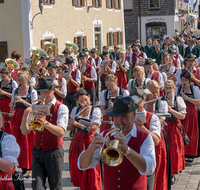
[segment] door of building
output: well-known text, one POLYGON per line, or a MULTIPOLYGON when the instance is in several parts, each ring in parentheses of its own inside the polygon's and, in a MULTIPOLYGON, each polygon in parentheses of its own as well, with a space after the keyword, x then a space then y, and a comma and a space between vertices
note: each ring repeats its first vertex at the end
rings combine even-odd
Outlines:
POLYGON ((99 52, 100 50, 101 52, 101 47, 102 49, 101 44, 101 28, 99 27, 95 27, 95 31, 94 29, 95 33, 95 40, 94 38, 95 42, 95 48, 97 48, 99 52))

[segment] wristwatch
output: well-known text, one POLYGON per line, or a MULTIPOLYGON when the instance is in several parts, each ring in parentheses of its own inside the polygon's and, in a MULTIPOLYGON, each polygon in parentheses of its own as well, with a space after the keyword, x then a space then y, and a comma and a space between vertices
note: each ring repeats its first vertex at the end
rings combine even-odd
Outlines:
POLYGON ((47 120, 46 123, 44 127, 45 127, 49 126, 49 122, 47 120))
POLYGON ((130 148, 129 145, 125 153, 124 154, 125 156, 129 155, 130 151, 130 148))

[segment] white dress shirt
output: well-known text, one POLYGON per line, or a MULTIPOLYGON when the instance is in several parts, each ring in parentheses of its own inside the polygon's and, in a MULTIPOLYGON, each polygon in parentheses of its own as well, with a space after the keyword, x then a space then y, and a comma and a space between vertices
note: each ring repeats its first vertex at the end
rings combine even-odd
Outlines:
MULTIPOLYGON (((103 105, 105 106, 106 105, 105 102, 105 94, 104 96, 105 90, 103 90, 100 94, 99 96, 100 104, 99 103, 100 106, 103 105)), ((123 95, 123 97, 129 96, 129 91, 128 90, 124 90, 123 95)), ((120 90, 119 86, 118 88, 117 92, 117 96, 119 96, 120 90)), ((109 99, 109 93, 107 93, 107 99, 109 99)), ((111 97, 111 99, 115 99, 117 97, 111 97)))
MULTIPOLYGON (((62 77, 62 83, 61 81, 62 88, 61 86, 60 91, 64 93, 64 94, 66 98, 67 92, 66 80, 62 77)), ((57 73, 56 77, 52 78, 58 80, 58 75, 57 73)), ((50 78, 51 78, 51 77, 50 76, 50 78)))
POLYGON ((16 166, 20 165, 18 164, 18 160, 17 159, 20 153, 20 148, 16 141, 16 139, 13 135, 7 134, 9 135, 5 135, 1 141, 1 146, 2 158, 15 164, 15 166, 16 166))
MULTIPOLYGON (((199 99, 200 101, 200 91, 198 86, 193 86, 193 89, 194 99, 199 99)), ((175 95, 178 96, 178 88, 179 88, 178 86, 175 90, 175 95)), ((190 92, 191 94, 191 91, 190 92)))
MULTIPOLYGON (((81 74, 80 70, 77 69, 76 75, 75 77, 76 83, 77 81, 80 85, 81 81, 81 74)), ((63 73, 68 73, 64 71, 63 71, 63 73)), ((71 70, 74 71, 74 68, 71 70)), ((67 71, 69 72, 68 69, 67 71)))
POLYGON ((124 66, 125 69, 129 69, 129 65, 130 66, 128 62, 129 61, 123 61, 122 66, 124 66))
MULTIPOLYGON (((139 153, 145 160, 146 166, 146 170, 144 173, 138 170, 141 175, 150 175, 155 171, 156 165, 155 151, 154 144, 153 140, 150 133, 144 141, 140 148, 140 153, 139 153)), ((98 153, 99 153, 101 147, 94 152, 93 158, 91 164, 88 168, 81 168, 80 165, 80 157, 84 151, 80 154, 78 160, 77 165, 80 170, 86 170, 91 168, 95 168, 98 163, 99 163, 101 158, 98 153)), ((137 129, 135 125, 133 123, 133 127, 132 130, 125 136, 126 140, 127 145, 131 137, 137 137, 137 129)), ((116 132, 115 132, 110 135, 113 136, 114 136, 116 132)), ((99 135, 103 136, 104 131, 99 135)))
MULTIPOLYGON (((90 63, 90 65, 96 67, 96 63, 94 58, 93 57, 90 63)), ((89 58, 90 57, 92 56, 88 56, 87 58, 87 62, 89 58)))
MULTIPOLYGON (((31 102, 32 102, 37 99, 38 99, 38 95, 36 90, 32 88, 32 90, 30 94, 31 98, 31 102)), ((12 94, 11 102, 13 102, 14 99, 14 95, 16 88, 14 88, 13 87, 12 94)), ((16 95, 22 98, 26 98, 28 93, 29 88, 28 88, 25 96, 22 96, 16 95)))
MULTIPOLYGON (((130 64, 134 65, 133 64, 132 61, 132 57, 134 53, 138 59, 139 57, 139 56, 141 52, 141 50, 140 52, 136 54, 134 51, 130 56, 130 64)), ((147 56, 145 52, 142 52, 143 54, 143 58, 146 59, 147 57, 147 56)))
MULTIPOLYGON (((172 66, 168 66, 168 68, 164 71, 168 71, 168 73, 173 74, 174 74, 175 70, 175 68, 172 64, 172 66)), ((162 73, 162 70, 165 70, 161 68, 163 68, 164 67, 160 66, 159 65, 159 69, 162 73)))
POLYGON ((36 83, 36 79, 34 77, 31 77, 30 81, 29 79, 29 86, 33 86, 34 87, 36 83))
MULTIPOLYGON (((90 72, 91 78, 95 79, 95 83, 97 80, 97 76, 96 71, 94 67, 91 67, 91 71, 90 72)), ((84 73, 86 69, 86 66, 82 66, 84 73)), ((86 77, 87 77, 87 76, 86 75, 86 77)))
MULTIPOLYGON (((115 74, 116 72, 116 63, 117 62, 113 61, 111 69, 115 74)), ((102 68, 100 66, 99 68, 99 72, 101 72, 102 68)))
MULTIPOLYGON (((99 55, 98 63, 95 64, 100 68, 101 63, 102 61, 102 59, 99 55)), ((97 56, 97 54, 95 58, 96 60, 97 56)))
MULTIPOLYGON (((159 72, 158 79, 158 83, 160 86, 164 88, 164 83, 162 74, 159 72)), ((153 69, 153 71, 150 75, 148 72, 147 77, 147 78, 151 79, 153 75, 154 71, 153 69)))
POLYGON ((74 56, 73 55, 74 63, 74 68, 78 68, 78 61, 76 57, 74 56))
MULTIPOLYGON (((133 84, 133 88, 136 80, 134 79, 130 79, 127 85, 127 89, 130 93, 131 91, 132 81, 134 81, 133 84)), ((149 82, 148 81, 152 80, 148 78, 144 78, 143 77, 142 81, 141 85, 142 83, 141 87, 143 88, 145 86, 147 86, 145 85, 149 82), (146 79, 146 80, 145 81, 145 79, 146 79)))
POLYGON ((164 84, 166 80, 167 82, 167 76, 165 72, 161 72, 161 75, 162 73, 164 84))

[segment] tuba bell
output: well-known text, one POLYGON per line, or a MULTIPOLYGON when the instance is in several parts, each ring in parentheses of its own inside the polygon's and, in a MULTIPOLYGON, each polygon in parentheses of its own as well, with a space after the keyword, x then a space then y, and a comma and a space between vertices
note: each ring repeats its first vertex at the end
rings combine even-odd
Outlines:
POLYGON ((48 56, 53 52, 53 50, 57 49, 57 45, 51 42, 47 41, 45 42, 44 43, 45 47, 46 45, 46 52, 48 56))
POLYGON ((19 69, 19 63, 13 59, 9 58, 8 57, 5 61, 5 62, 7 66, 7 68, 9 71, 10 73, 12 70, 13 69, 19 69))
POLYGON ((69 41, 66 41, 65 40, 64 45, 72 51, 78 51, 79 49, 79 47, 74 43, 69 41))
POLYGON ((102 160, 106 165, 111 166, 116 166, 120 165, 123 160, 123 156, 121 152, 118 150, 119 140, 116 140, 110 141, 109 135, 114 132, 117 131, 121 132, 121 129, 117 128, 110 131, 105 135, 103 144, 100 150, 99 155, 100 155, 102 160), (108 147, 103 150, 105 143, 107 146, 108 147))
MULTIPOLYGON (((44 126, 40 120, 36 119, 36 115, 32 115, 30 118, 30 123, 28 120, 30 113, 29 113, 27 117, 27 121, 29 125, 29 127, 32 131, 39 132, 43 131, 44 130, 44 126)), ((32 106, 35 102, 40 101, 41 101, 43 106, 45 103, 45 101, 41 99, 36 99, 38 100, 33 101, 32 106)))

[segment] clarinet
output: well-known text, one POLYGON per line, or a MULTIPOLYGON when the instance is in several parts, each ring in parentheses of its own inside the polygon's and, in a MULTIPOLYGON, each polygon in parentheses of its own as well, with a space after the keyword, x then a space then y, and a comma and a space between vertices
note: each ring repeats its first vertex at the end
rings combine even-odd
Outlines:
POLYGON ((185 91, 185 85, 184 83, 183 90, 181 96, 182 97, 185 91))
MULTIPOLYGON (((111 102, 111 90, 108 90, 109 96, 109 105, 111 102)), ((112 118, 113 117, 109 117, 109 126, 110 124, 109 128, 111 128, 112 118)))
POLYGON ((169 92, 168 94, 167 92, 166 97, 166 103, 168 100, 169 92))
POLYGON ((11 107, 8 119, 7 118, 6 123, 10 123, 10 120, 12 116, 12 113, 15 107, 16 107, 16 103, 14 102, 13 101, 13 106, 11 107))

